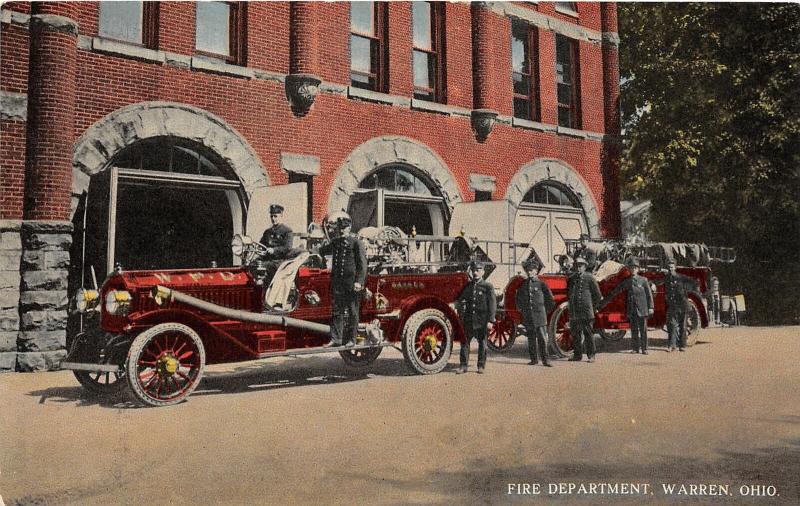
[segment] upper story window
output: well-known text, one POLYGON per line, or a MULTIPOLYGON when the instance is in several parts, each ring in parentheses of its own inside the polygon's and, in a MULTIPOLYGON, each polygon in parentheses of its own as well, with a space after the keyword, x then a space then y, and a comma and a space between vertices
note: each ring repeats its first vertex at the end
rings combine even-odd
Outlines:
POLYGON ((539 120, 538 73, 538 57, 537 30, 522 20, 512 19, 512 78, 514 90, 514 117, 531 120, 539 120))
POLYGON ((159 2, 123 1, 101 1, 99 7, 98 35, 102 37, 130 43, 142 45, 149 48, 157 48, 158 26, 158 16, 159 2))
POLYGON ((572 193, 556 184, 546 183, 539 183, 528 191, 523 198, 523 202, 539 204, 555 205, 571 207, 580 209, 581 205, 572 193))
POLYGON ((577 41, 561 35, 556 35, 556 76, 558 111, 558 126, 573 128, 580 128, 579 103, 579 84, 578 51, 577 41))
POLYGON ((381 92, 386 91, 386 51, 385 46, 386 14, 387 10, 385 2, 351 2, 350 14, 351 26, 350 46, 351 68, 351 86, 381 92))
POLYGON ((445 102, 444 85, 444 27, 443 2, 412 2, 413 67, 414 97, 418 99, 439 102, 445 102))
POLYGON ((578 13, 577 6, 577 2, 555 2, 555 10, 560 13, 566 14, 577 17, 578 13))
POLYGON ((232 63, 245 64, 245 2, 223 2, 211 1, 209 2, 196 2, 196 27, 195 38, 197 51, 221 58, 232 63))

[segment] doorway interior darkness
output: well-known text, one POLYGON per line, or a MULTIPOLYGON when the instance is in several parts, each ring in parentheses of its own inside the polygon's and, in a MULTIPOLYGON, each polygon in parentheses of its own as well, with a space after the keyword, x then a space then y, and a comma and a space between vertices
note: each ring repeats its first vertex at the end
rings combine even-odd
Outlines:
POLYGON ((413 168, 400 165, 388 165, 377 169, 363 179, 359 186, 362 193, 351 200, 350 213, 362 213, 367 208, 367 214, 372 213, 372 218, 361 219, 357 216, 353 216, 354 224, 397 227, 409 234, 415 229, 418 235, 444 235, 447 230, 447 216, 444 201, 435 185, 413 168), (383 201, 364 205, 363 198, 380 199, 383 201))
POLYGON ((160 137, 145 140, 126 148, 113 158, 108 169, 92 177, 88 192, 84 196, 75 215, 76 236, 73 245, 73 266, 81 266, 83 286, 91 286, 90 266, 94 267, 99 283, 118 262, 125 269, 161 269, 207 267, 214 262, 220 266, 233 265, 233 260, 229 245, 234 234, 241 232, 243 215, 243 196, 241 184, 224 162, 198 143, 183 139, 160 137))

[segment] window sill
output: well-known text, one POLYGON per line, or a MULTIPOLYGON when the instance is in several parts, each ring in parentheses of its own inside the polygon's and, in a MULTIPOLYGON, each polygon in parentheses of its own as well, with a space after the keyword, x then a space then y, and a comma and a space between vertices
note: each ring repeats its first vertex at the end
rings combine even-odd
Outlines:
POLYGON ((212 58, 201 56, 193 56, 191 59, 191 68, 219 74, 241 77, 250 79, 254 77, 254 72, 251 68, 234 65, 212 58))
POLYGON ((566 9, 563 9, 556 6, 555 8, 555 12, 562 14, 578 19, 579 15, 578 12, 566 9))
POLYGON ((412 98, 411 101, 411 109, 429 112, 433 112, 452 116, 455 115, 459 116, 470 117, 470 110, 439 103, 412 98))
POLYGON ((546 132, 556 132, 557 127, 554 125, 546 124, 534 121, 513 117, 512 120, 512 126, 525 129, 546 132))
POLYGON ((357 88, 349 85, 347 93, 348 98, 361 100, 370 102, 379 103, 402 107, 407 107, 412 103, 408 98, 357 88))
POLYGON ((139 45, 127 43, 99 37, 95 37, 91 39, 91 50, 101 53, 126 57, 139 60, 160 63, 165 63, 165 56, 164 52, 143 47, 139 45))
POLYGON ((582 130, 565 127, 557 126, 557 134, 562 135, 579 138, 584 138, 582 139, 588 138, 587 132, 582 130))

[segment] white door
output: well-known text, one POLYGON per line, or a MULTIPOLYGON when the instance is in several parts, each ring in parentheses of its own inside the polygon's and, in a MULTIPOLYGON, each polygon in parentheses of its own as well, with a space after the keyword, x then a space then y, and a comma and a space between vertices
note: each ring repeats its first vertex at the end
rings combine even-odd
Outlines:
POLYGON ((587 229, 585 218, 580 210, 565 209, 560 207, 555 209, 540 205, 521 205, 514 222, 514 241, 528 243, 537 253, 544 263, 543 272, 558 272, 558 264, 555 257, 566 253, 566 240, 577 240, 587 229))

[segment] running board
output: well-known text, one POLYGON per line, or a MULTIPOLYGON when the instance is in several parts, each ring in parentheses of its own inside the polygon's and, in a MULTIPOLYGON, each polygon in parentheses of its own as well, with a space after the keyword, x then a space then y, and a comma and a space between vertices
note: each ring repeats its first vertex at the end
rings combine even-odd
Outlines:
POLYGON ((65 362, 60 363, 60 369, 74 370, 98 372, 120 372, 120 366, 115 365, 83 363, 65 362))
POLYGON ((266 352, 258 355, 258 359, 266 358, 286 356, 308 355, 328 353, 343 351, 360 350, 375 348, 395 347, 395 343, 387 342, 383 342, 378 344, 367 344, 351 346, 321 347, 307 348, 293 349, 277 352, 266 352))

